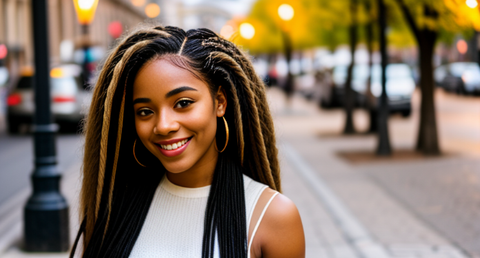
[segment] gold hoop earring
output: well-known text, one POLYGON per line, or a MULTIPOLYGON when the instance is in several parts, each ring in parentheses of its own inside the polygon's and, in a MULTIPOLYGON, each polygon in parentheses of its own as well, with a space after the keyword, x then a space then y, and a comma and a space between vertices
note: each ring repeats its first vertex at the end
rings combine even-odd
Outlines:
POLYGON ((220 153, 222 153, 226 148, 228 144, 229 138, 229 131, 228 124, 224 116, 222 116, 224 122, 226 134, 226 138, 225 145, 221 151, 218 150, 217 145, 216 143, 215 145, 215 149, 220 153))
POLYGON ((147 167, 146 166, 140 163, 137 158, 135 152, 135 148, 137 139, 135 139, 133 146, 133 155, 137 163, 143 167, 147 167))

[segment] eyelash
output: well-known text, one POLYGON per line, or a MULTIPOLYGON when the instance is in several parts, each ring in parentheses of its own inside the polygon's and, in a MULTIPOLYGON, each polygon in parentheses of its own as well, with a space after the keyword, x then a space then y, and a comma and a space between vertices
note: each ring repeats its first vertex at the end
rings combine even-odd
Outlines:
POLYGON ((182 98, 184 99, 180 99, 175 105, 175 109, 179 104, 181 106, 178 108, 185 108, 189 106, 193 103, 195 102, 190 99, 182 98), (183 104, 186 104, 182 106, 183 105, 180 104, 183 102, 183 104))
POLYGON ((142 114, 143 111, 143 113, 146 112, 151 112, 148 114, 153 113, 151 110, 147 109, 140 109, 142 110, 138 110, 137 113, 138 116, 143 116, 141 117, 149 115, 147 114, 142 114))

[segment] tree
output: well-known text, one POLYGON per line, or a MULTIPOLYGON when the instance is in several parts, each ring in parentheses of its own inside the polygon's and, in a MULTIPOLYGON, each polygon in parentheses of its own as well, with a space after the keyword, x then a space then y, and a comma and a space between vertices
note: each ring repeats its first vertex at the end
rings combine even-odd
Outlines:
POLYGON ((343 132, 345 134, 351 134, 355 133, 355 130, 353 122, 353 112, 355 101, 353 93, 352 86, 353 71, 355 63, 355 51, 357 43, 357 10, 358 0, 350 0, 350 5, 349 7, 351 20, 349 26, 349 43, 351 55, 351 62, 348 68, 346 81, 344 87, 344 104, 346 116, 345 126, 343 132))
POLYGON ((377 155, 391 155, 391 150, 388 129, 388 119, 389 113, 387 93, 386 86, 386 69, 388 61, 387 49, 386 34, 386 8, 383 0, 378 0, 378 4, 380 40, 381 64, 381 75, 382 92, 378 106, 378 140, 377 155))
POLYGON ((470 12, 464 1, 456 0, 437 1, 429 0, 396 0, 416 40, 419 52, 420 76, 421 101, 420 122, 417 140, 416 149, 428 155, 440 155, 440 150, 438 140, 436 117, 435 111, 434 94, 435 84, 433 78, 433 66, 432 62, 434 47, 439 35, 445 32, 459 32, 468 28, 478 27, 473 18, 475 15, 470 12))

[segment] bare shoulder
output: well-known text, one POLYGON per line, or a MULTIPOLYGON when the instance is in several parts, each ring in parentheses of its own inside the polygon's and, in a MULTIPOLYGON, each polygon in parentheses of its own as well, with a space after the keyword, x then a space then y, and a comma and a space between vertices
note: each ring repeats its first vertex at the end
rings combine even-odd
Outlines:
MULTIPOLYGON (((261 241, 261 252, 263 258, 270 257, 283 258, 281 257, 297 258, 301 258, 305 257, 305 238, 301 218, 297 208, 293 202, 287 197, 282 194, 277 194, 266 211, 262 223, 258 233, 261 241)), ((267 191, 275 192, 273 190, 269 189, 267 191)))

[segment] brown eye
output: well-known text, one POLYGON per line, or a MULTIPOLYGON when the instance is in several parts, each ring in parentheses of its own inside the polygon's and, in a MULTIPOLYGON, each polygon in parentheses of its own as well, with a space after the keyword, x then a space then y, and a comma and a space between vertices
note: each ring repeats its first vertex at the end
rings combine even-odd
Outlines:
POLYGON ((145 109, 140 109, 142 110, 138 110, 136 114, 139 116, 146 116, 153 113, 151 110, 145 109))
POLYGON ((189 106, 193 103, 193 101, 188 99, 182 99, 180 100, 176 103, 175 108, 185 108, 189 106))

